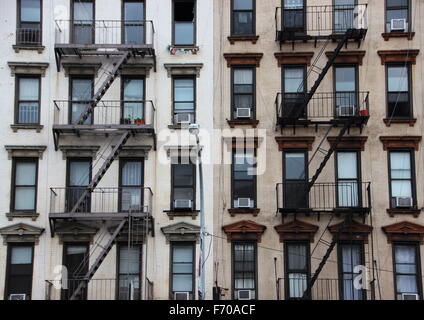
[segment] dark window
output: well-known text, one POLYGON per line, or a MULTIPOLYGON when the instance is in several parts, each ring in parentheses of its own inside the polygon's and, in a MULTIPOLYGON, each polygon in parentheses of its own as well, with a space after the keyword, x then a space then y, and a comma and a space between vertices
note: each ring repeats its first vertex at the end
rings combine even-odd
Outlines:
POLYGON ((310 275, 309 243, 305 242, 287 242, 285 245, 285 267, 286 289, 286 298, 291 299, 302 298, 307 288, 307 286, 310 275))
POLYGON ((121 81, 122 81, 122 100, 124 101, 123 106, 123 124, 133 124, 137 121, 145 121, 145 105, 144 101, 145 95, 145 82, 144 78, 135 78, 123 77, 121 81))
POLYGON ((359 159, 360 161, 359 153, 356 151, 338 151, 336 160, 337 170, 336 178, 337 188, 337 207, 356 207, 361 205, 361 200, 360 169, 359 159))
POLYGON ((26 294, 25 299, 30 301, 32 291, 33 269, 33 244, 8 244, 8 248, 7 269, 6 290, 5 299, 17 298, 10 296, 14 294, 26 294))
MULTIPOLYGON (((78 119, 81 114, 85 111, 89 102, 93 96, 94 84, 92 78, 82 77, 72 77, 70 80, 70 93, 71 107, 69 111, 69 120, 70 124, 74 124, 78 119)), ((91 113, 90 115, 83 124, 92 124, 94 120, 91 113)))
POLYGON ((232 184, 233 208, 245 207, 248 204, 250 208, 256 208, 256 168, 255 149, 234 149, 233 154, 232 171, 233 169, 232 177, 233 179, 232 184))
POLYGON ((410 0, 386 0, 386 31, 389 32, 400 32, 398 31, 408 32, 411 30, 410 15, 410 0), (405 20, 405 23, 402 21, 405 20))
MULTIPOLYGON (((84 192, 91 181, 91 158, 68 158, 67 175, 67 184, 66 207, 66 211, 72 210, 75 205, 78 201, 84 192)), ((82 212, 91 212, 91 204, 90 199, 87 199, 84 204, 80 206, 79 210, 82 212)))
POLYGON ((174 45, 191 46, 195 44, 196 20, 196 7, 195 9, 196 1, 194 0, 174 0, 173 5, 174 29, 174 38, 173 36, 174 45))
POLYGON ((233 251, 233 293, 234 299, 238 299, 239 294, 244 296, 245 291, 250 291, 250 295, 251 299, 256 299, 256 290, 257 266, 256 260, 257 252, 256 243, 252 242, 235 242, 232 247, 233 251), (244 291, 240 294, 239 291, 244 291))
POLYGON ((396 290, 395 292, 397 300, 403 300, 413 299, 415 294, 419 296, 415 299, 421 299, 421 284, 420 273, 421 267, 420 262, 419 247, 417 244, 395 243, 393 245, 393 252, 395 285, 396 290))
POLYGON ((282 68, 283 76, 283 110, 283 117, 292 118, 300 118, 298 117, 306 118, 307 114, 307 108, 301 110, 304 104, 305 95, 306 91, 306 68, 303 66, 286 66, 282 68))
POLYGON ((411 89, 410 66, 408 65, 387 65, 387 90, 388 118, 408 118, 412 117, 411 89))
POLYGON ((306 23, 306 16, 305 11, 306 9, 305 0, 283 0, 283 29, 288 29, 286 30, 293 31, 304 32, 306 23))
POLYGON ((39 124, 40 102, 40 83, 41 85, 40 77, 18 76, 17 79, 16 102, 15 101, 16 106, 15 123, 24 125, 31 124, 39 124))
POLYGON ((128 244, 124 243, 118 245, 118 257, 119 261, 118 268, 118 300, 141 300, 141 269, 142 253, 141 246, 132 246, 128 249, 128 244))
POLYGON ((359 113, 357 101, 357 70, 356 66, 336 66, 334 69, 335 76, 336 106, 336 116, 338 117, 353 116, 359 113))
POLYGON ((365 299, 365 293, 364 289, 360 288, 355 288, 355 278, 360 275, 360 270, 355 270, 355 267, 364 265, 364 259, 363 244, 355 243, 340 243, 339 246, 339 257, 338 255, 339 262, 340 278, 339 278, 341 297, 344 300, 361 300, 365 299))
POLYGON ((232 13, 232 35, 238 36, 243 35, 243 36, 250 35, 255 35, 255 0, 232 0, 232 6, 233 4, 232 13))
POLYGON ((196 91, 195 81, 196 81, 194 77, 173 77, 173 106, 174 122, 175 124, 188 123, 194 123, 195 121, 196 91))
POLYGON ((196 169, 195 164, 191 163, 188 159, 183 158, 179 158, 177 163, 171 164, 172 178, 172 203, 171 205, 174 210, 195 210, 196 187, 195 189, 196 181, 196 169))
POLYGON ((410 207, 415 206, 415 172, 413 155, 412 151, 389 151, 389 166, 390 188, 391 207, 393 208, 410 207))
POLYGON ((239 67, 231 69, 233 73, 232 78, 233 81, 232 86, 233 98, 232 96, 233 104, 233 119, 250 119, 255 118, 255 103, 256 105, 255 96, 255 68, 249 67, 248 68, 244 67, 242 68, 239 67))
POLYGON ((94 42, 95 31, 94 28, 94 1, 90 0, 73 0, 72 31, 72 36, 73 44, 93 44, 94 42))
POLYGON ((18 11, 17 34, 17 45, 41 45, 42 25, 42 0, 18 0, 18 11))
POLYGON ((12 178, 12 190, 11 211, 18 211, 35 212, 36 210, 37 187, 38 173, 38 158, 14 158, 12 166, 13 167, 12 178))
POLYGON ((143 193, 144 163, 142 159, 121 159, 120 182, 121 199, 120 204, 120 211, 124 211, 141 212, 143 209, 143 193))
POLYGON ((194 271, 195 269, 195 244, 188 242, 171 242, 171 299, 178 300, 182 300, 187 299, 186 296, 190 299, 195 299, 194 289, 195 277, 194 271))
POLYGON ((307 151, 283 152, 284 174, 284 179, 283 183, 284 189, 284 208, 308 208, 307 177, 308 174, 307 169, 308 164, 307 159, 307 151))
POLYGON ((346 32, 346 30, 350 29, 355 27, 354 21, 355 17, 355 7, 357 0, 334 0, 334 32, 346 32))
MULTIPOLYGON (((67 287, 62 287, 62 299, 67 300, 72 297, 73 294, 83 280, 80 280, 88 273, 89 261, 89 243, 65 243, 64 246, 63 261, 63 265, 65 266, 68 273, 68 280, 67 287)), ((87 289, 82 289, 75 299, 79 300, 87 300, 87 289)))
POLYGON ((125 44, 143 44, 145 41, 145 8, 144 1, 124 0, 123 5, 123 9, 124 31, 124 35, 123 39, 125 44))

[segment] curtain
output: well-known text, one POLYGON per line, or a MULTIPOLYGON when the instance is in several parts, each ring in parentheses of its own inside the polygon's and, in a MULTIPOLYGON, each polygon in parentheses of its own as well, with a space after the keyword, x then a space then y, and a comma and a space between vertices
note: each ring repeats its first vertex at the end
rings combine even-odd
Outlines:
POLYGON ((125 162, 122 169, 122 185, 125 186, 138 186, 142 185, 142 163, 139 161, 134 161, 132 162, 125 162))
POLYGON ((307 288, 307 276, 306 274, 298 273, 291 273, 288 275, 289 279, 289 283, 288 281, 289 287, 289 297, 292 298, 301 298, 307 288))
POLYGON ((90 176, 90 162, 70 162, 69 184, 71 186, 85 186, 89 184, 90 176))
POLYGON ((15 246, 17 247, 12 247, 11 252, 11 264, 31 264, 32 262, 32 247, 27 247, 15 246))
POLYGON ((307 250, 306 246, 301 244, 291 244, 287 246, 288 254, 288 266, 289 270, 305 270, 306 272, 307 266, 307 254, 306 250, 307 250))
POLYGON ((249 85, 253 84, 253 71, 250 69, 246 69, 236 69, 234 72, 234 84, 237 85, 249 85))

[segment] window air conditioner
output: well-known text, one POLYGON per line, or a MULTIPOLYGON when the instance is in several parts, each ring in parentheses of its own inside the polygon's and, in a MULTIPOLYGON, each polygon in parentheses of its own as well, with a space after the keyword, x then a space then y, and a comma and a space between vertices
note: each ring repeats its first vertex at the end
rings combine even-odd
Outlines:
POLYGON ((252 293, 251 290, 238 290, 237 293, 237 300, 252 300, 251 293, 252 293))
POLYGON ((10 294, 9 299, 10 300, 26 300, 26 294, 10 294))
POLYGON ((396 207, 411 207, 413 206, 413 202, 411 197, 395 197, 395 201, 396 207))
POLYGON ((174 118, 174 122, 177 124, 190 124, 193 122, 192 115, 193 114, 187 113, 177 113, 179 114, 175 114, 174 118))
POLYGON ((419 300, 419 295, 414 293, 402 293, 401 296, 401 300, 419 300))
POLYGON ((192 200, 186 199, 177 199, 179 200, 174 200, 174 209, 191 209, 192 207, 192 200))
POLYGON ((249 108, 237 108, 236 111, 236 117, 239 119, 243 119, 252 117, 251 116, 251 109, 249 108))
POLYGON ((252 202, 250 198, 238 198, 236 201, 236 207, 239 208, 251 208, 251 204, 252 202))
POLYGON ((340 117, 347 117, 354 116, 355 114, 355 106, 345 106, 339 105, 341 106, 337 106, 337 116, 340 117))
POLYGON ((391 24, 390 22, 391 30, 392 31, 405 31, 407 29, 406 26, 406 19, 391 19, 391 24))
POLYGON ((189 300, 189 292, 174 292, 174 300, 189 300))

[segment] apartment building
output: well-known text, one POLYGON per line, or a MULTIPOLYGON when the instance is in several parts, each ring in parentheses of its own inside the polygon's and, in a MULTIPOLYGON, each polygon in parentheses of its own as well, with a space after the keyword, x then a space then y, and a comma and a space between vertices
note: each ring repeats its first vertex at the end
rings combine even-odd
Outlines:
MULTIPOLYGON (((180 0, 161 1, 107 0, 9 0, 0 2, 1 38, 0 96, 3 100, 1 134, 0 176, 2 181, 0 231, 3 240, 0 245, 0 297, 7 299, 93 299, 199 299, 198 275, 200 266, 200 193, 197 159, 189 159, 188 152, 199 150, 196 139, 187 129, 187 124, 196 122, 204 132, 212 129, 213 106, 210 85, 213 81, 213 32, 212 1, 180 0)), ((205 194, 213 194, 213 167, 204 164, 205 194)), ((212 198, 205 197, 205 222, 212 227, 213 205, 212 198)), ((212 287, 213 260, 210 256, 205 263, 206 285, 212 287)), ((205 239, 204 245, 213 249, 210 239, 205 239)), ((205 154, 209 146, 202 146, 205 154)))
POLYGON ((423 205, 422 164, 422 94, 423 60, 421 51, 423 2, 404 0, 366 1, 356 0, 278 0, 272 1, 226 0, 215 2, 214 42, 215 52, 215 128, 232 132, 232 139, 224 138, 214 146, 215 154, 226 154, 233 159, 233 163, 215 166, 214 221, 215 290, 221 299, 311 299, 315 300, 422 299, 422 237, 424 226, 421 213, 423 205))

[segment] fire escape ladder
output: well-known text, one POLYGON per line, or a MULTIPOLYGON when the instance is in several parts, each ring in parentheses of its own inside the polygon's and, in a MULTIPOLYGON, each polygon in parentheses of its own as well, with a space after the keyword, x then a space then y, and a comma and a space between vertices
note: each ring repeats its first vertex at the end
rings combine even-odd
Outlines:
POLYGON ((87 273, 83 278, 75 290, 69 300, 75 300, 88 283, 92 278, 110 251, 114 244, 115 240, 124 227, 128 220, 127 219, 123 219, 113 233, 108 242, 103 248, 96 260, 87 273))
POLYGON ((91 193, 96 187, 107 171, 116 157, 118 156, 126 142, 127 142, 131 135, 131 131, 127 131, 123 133, 118 142, 114 147, 112 151, 92 180, 74 206, 71 211, 71 213, 77 212, 79 209, 85 202, 89 197, 91 193))
POLYGON ((128 51, 125 51, 120 59, 114 66, 114 67, 96 93, 91 101, 87 106, 84 112, 81 113, 81 114, 75 122, 75 124, 79 125, 83 124, 92 113, 94 109, 98 103, 103 97, 106 92, 112 84, 115 79, 118 75, 123 66, 127 63, 130 58, 132 53, 128 51))

